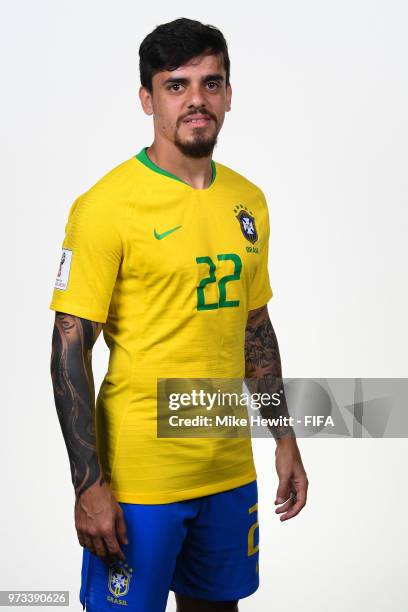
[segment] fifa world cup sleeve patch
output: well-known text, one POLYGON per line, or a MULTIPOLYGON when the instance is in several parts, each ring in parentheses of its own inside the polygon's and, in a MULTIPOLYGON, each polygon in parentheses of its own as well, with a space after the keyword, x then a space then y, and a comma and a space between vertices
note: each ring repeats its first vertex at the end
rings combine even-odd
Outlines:
POLYGON ((66 290, 68 285, 71 264, 72 256, 72 251, 69 249, 63 248, 56 279, 54 287, 61 290, 66 290))

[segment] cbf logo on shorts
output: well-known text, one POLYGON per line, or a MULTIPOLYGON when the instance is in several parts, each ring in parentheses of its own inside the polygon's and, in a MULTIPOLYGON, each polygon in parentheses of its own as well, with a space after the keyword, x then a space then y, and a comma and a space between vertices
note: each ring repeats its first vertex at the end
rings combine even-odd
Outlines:
POLYGON ((128 593, 133 570, 127 563, 118 562, 111 566, 109 570, 108 585, 109 590, 114 597, 122 597, 128 593))
POLYGON ((55 289, 66 290, 67 288, 70 271, 72 256, 72 251, 63 247, 56 280, 55 283, 55 289))
POLYGON ((249 211, 243 204, 239 204, 233 209, 239 222, 242 232, 246 239, 252 243, 252 244, 256 242, 258 238, 258 236, 255 224, 255 219, 251 211, 249 211))

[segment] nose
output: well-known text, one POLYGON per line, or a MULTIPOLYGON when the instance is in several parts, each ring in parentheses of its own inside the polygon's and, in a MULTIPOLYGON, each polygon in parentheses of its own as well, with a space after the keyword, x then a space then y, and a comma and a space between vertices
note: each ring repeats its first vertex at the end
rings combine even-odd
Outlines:
POLYGON ((187 101, 188 107, 193 107, 198 108, 205 107, 206 103, 206 98, 204 90, 200 83, 196 83, 190 85, 189 92, 189 97, 187 101))

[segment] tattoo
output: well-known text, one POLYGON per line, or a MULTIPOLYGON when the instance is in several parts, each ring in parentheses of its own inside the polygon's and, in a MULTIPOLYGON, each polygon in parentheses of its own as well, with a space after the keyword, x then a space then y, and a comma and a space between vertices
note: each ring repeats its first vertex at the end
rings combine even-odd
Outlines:
POLYGON ((56 409, 69 457, 72 479, 77 498, 99 479, 100 486, 105 482, 101 471, 96 448, 95 421, 95 392, 92 368, 92 348, 102 328, 102 324, 57 311, 54 326, 52 340, 51 373, 56 409))
MULTIPOLYGON (((248 380, 250 390, 259 393, 268 393, 270 396, 277 392, 281 397, 279 406, 261 406, 260 411, 262 416, 266 418, 275 418, 282 417, 282 420, 289 417, 283 383, 280 354, 277 339, 269 317, 267 306, 249 312, 245 335, 245 375, 248 380)), ((278 438, 290 435, 294 436, 294 432, 290 424, 267 426, 274 437, 278 438)))

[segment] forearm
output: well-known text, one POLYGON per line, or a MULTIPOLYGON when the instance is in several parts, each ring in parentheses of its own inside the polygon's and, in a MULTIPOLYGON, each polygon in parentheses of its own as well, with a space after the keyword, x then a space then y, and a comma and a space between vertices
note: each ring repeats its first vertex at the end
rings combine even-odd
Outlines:
POLYGON ((289 414, 283 385, 281 361, 277 338, 269 318, 267 306, 249 312, 245 336, 245 376, 250 379, 251 392, 266 393, 271 397, 275 394, 279 394, 280 400, 278 405, 261 406, 260 410, 262 417, 280 419, 278 424, 270 424, 268 427, 277 442, 295 440, 295 433, 289 423, 289 414))
POLYGON ((92 369, 92 347, 101 330, 102 324, 66 314, 57 312, 54 326, 52 342, 51 373, 55 403, 59 420, 69 457, 72 479, 77 499, 86 490, 97 481, 104 483, 96 448, 95 423, 95 393, 92 369))

